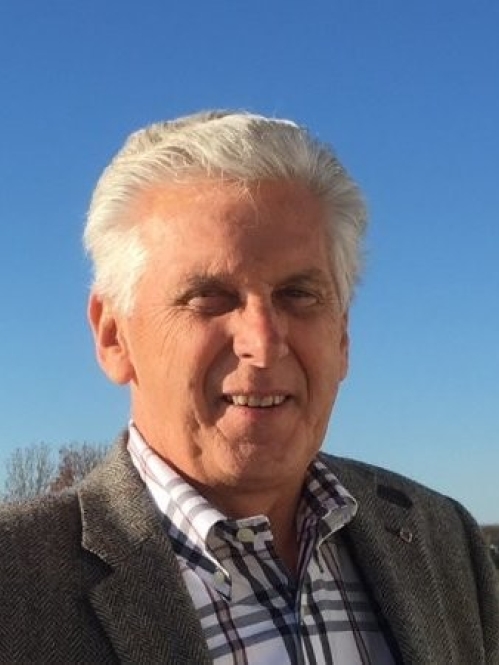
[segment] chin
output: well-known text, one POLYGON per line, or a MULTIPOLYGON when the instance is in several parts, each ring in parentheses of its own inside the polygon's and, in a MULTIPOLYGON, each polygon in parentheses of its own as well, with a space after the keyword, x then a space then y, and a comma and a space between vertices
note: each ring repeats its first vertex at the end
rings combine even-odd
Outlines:
POLYGON ((230 480, 229 484, 240 486, 245 483, 254 484, 274 484, 278 486, 287 482, 302 478, 308 466, 308 462, 284 455, 274 456, 259 448, 250 447, 241 452, 236 456, 227 457, 223 466, 224 475, 230 480))

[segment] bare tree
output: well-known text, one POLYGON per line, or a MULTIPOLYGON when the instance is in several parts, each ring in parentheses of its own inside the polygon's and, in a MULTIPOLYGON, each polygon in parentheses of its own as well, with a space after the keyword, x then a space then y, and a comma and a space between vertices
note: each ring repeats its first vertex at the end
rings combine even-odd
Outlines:
POLYGON ((70 444, 62 447, 59 451, 59 460, 57 473, 50 485, 50 491, 58 491, 71 486, 80 481, 96 466, 101 462, 109 450, 109 446, 101 444, 78 443, 74 442, 70 444))
POLYGON ((31 499, 37 496, 47 493, 54 478, 55 465, 50 447, 43 442, 24 448, 17 448, 11 455, 6 464, 5 500, 9 502, 19 502, 31 499))
POLYGON ((61 447, 57 464, 50 446, 44 443, 34 444, 25 448, 17 448, 7 461, 4 500, 10 503, 26 501, 41 495, 67 488, 82 480, 107 454, 109 446, 101 444, 80 443, 74 442, 61 447))

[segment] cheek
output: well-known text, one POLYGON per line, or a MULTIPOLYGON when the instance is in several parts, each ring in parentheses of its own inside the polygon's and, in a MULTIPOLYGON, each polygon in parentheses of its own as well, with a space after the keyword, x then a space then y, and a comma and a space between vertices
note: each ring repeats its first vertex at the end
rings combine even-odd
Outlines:
POLYGON ((171 344, 170 363, 170 369, 177 373, 178 381, 183 387, 194 399, 198 409, 204 409, 207 401, 211 401, 214 397, 219 395, 223 379, 230 370, 232 356, 230 352, 231 346, 227 339, 227 337, 219 327, 209 322, 205 324, 196 324, 181 328, 180 334, 175 338, 175 344, 171 344))
POLYGON ((188 333, 176 318, 163 314, 152 315, 151 311, 148 316, 137 317, 130 331, 130 356, 135 369, 135 373, 139 384, 146 384, 152 381, 156 383, 173 382, 179 374, 178 370, 183 361, 183 347, 187 346, 186 341, 189 337, 188 333))
POLYGON ((314 368, 318 368, 321 374, 326 374, 337 373, 339 365, 343 362, 345 345, 343 342, 343 336, 337 324, 330 323, 329 321, 325 321, 314 330, 307 330, 301 337, 301 348, 303 353, 307 355, 310 363, 314 368))
POLYGON ((189 347, 191 356, 190 365, 193 373, 191 379, 193 385, 211 400, 220 395, 225 377, 236 369, 237 360, 232 351, 232 345, 225 335, 215 330, 211 330, 198 337, 195 345, 191 343, 189 347))
POLYGON ((303 364, 308 375, 313 401, 317 401, 317 408, 322 412, 335 399, 338 389, 338 385, 346 375, 347 367, 347 346, 342 342, 337 330, 328 330, 326 335, 316 335, 308 337, 308 344, 303 346, 303 364))

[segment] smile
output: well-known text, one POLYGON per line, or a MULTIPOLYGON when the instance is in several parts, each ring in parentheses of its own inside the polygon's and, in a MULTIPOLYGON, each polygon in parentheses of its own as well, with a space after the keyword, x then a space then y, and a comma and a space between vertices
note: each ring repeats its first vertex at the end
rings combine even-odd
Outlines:
POLYGON ((224 398, 229 404, 240 406, 266 408, 280 405, 285 401, 286 397, 285 395, 269 395, 265 396, 247 395, 225 395, 224 398))

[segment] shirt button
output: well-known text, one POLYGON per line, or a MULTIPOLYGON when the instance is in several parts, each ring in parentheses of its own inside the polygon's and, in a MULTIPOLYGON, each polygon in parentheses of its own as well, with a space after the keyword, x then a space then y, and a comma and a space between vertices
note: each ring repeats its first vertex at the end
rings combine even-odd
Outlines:
POLYGON ((242 543, 253 543, 255 539, 255 535, 252 529, 245 527, 238 529, 236 536, 237 540, 242 543))
POLYGON ((213 576, 213 581, 216 586, 223 585, 225 582, 225 576, 223 572, 219 570, 216 570, 213 576))

